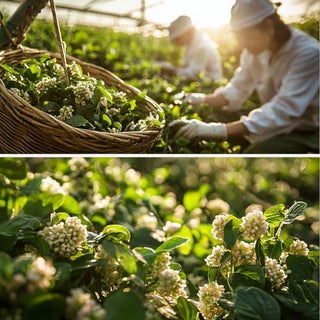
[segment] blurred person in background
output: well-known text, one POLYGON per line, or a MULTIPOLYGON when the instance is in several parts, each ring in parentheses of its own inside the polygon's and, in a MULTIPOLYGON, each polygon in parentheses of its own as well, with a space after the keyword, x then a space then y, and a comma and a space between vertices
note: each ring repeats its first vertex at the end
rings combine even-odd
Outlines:
POLYGON ((196 79, 201 71, 205 76, 217 80, 222 79, 222 69, 221 60, 218 51, 217 44, 210 39, 209 36, 197 30, 192 23, 190 17, 186 16, 180 16, 169 25, 169 38, 176 46, 184 47, 184 54, 181 68, 177 67, 167 62, 158 62, 164 74, 178 75, 183 79, 196 79))
POLYGON ((195 138, 217 140, 223 140, 242 139, 244 152, 257 154, 278 153, 319 153, 319 43, 312 37, 285 24, 278 15, 274 6, 269 0, 238 0, 232 8, 231 15, 231 26, 235 35, 243 49, 240 61, 240 65, 233 77, 227 85, 216 90, 212 94, 192 93, 186 96, 184 100, 196 107, 202 104, 208 105, 207 111, 220 107, 230 113, 238 112, 255 89, 258 93, 262 106, 252 111, 246 116, 242 116, 239 121, 228 123, 206 123, 196 120, 177 120, 172 123, 170 127, 181 126, 176 136, 183 136, 189 139, 195 138))

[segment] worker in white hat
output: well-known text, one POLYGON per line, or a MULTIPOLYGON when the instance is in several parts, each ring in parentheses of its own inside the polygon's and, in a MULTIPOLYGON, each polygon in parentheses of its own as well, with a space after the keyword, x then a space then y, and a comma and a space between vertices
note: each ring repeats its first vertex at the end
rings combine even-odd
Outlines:
POLYGON ((180 16, 169 25, 169 37, 172 42, 177 45, 185 48, 183 59, 181 67, 177 67, 167 62, 160 62, 163 72, 175 75, 176 74, 181 76, 181 78, 188 79, 193 79, 197 77, 200 72, 204 72, 205 76, 217 80, 222 78, 222 70, 221 61, 216 43, 212 41, 209 37, 196 29, 192 23, 190 17, 186 16, 180 16))
POLYGON ((267 0, 238 0, 232 8, 231 26, 243 49, 240 65, 230 82, 224 87, 218 89, 212 94, 193 93, 186 97, 187 101, 195 106, 203 103, 214 109, 222 106, 231 113, 239 110, 255 89, 257 90, 262 106, 252 111, 246 116, 241 117, 239 121, 228 123, 206 123, 195 120, 180 120, 173 122, 171 126, 182 126, 177 135, 191 139, 195 138, 217 140, 224 140, 243 137, 252 144, 244 152, 249 153, 300 153, 319 152, 319 43, 312 37, 285 24, 278 15, 273 4, 267 0))

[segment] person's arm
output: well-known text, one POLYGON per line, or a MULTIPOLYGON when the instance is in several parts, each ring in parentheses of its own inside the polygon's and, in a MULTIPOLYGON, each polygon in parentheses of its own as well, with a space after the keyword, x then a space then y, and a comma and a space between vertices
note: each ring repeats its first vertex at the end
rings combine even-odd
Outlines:
MULTIPOLYGON (((319 48, 301 48, 299 56, 296 56, 287 69, 288 69, 282 80, 282 85, 278 93, 272 99, 261 107, 250 112, 248 116, 240 118, 244 124, 250 132, 250 139, 252 142, 264 140, 285 133, 291 132, 300 125, 301 120, 311 103, 319 94, 319 48)), ((310 128, 304 128, 307 130, 310 128)))
POLYGON ((243 123, 241 120, 230 123, 229 123, 226 125, 227 129, 227 134, 228 138, 243 136, 250 134, 248 129, 243 123))

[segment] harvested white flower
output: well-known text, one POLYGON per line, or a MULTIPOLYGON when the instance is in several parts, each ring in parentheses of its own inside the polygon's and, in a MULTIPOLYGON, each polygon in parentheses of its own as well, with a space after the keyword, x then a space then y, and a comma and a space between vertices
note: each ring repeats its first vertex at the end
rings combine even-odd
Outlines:
POLYGON ((217 301, 218 301, 225 290, 223 286, 214 281, 204 285, 204 286, 200 287, 198 294, 199 300, 199 309, 201 313, 206 320, 213 320, 215 319, 217 314, 221 312, 223 309, 219 306, 217 301))
POLYGON ((243 217, 242 218, 242 222, 240 225, 240 227, 243 232, 243 237, 250 240, 255 240, 262 236, 267 232, 269 224, 267 222, 265 216, 264 216, 262 211, 258 210, 254 210, 254 211, 247 213, 247 215, 243 217))
POLYGON ((47 77, 43 77, 37 84, 36 82, 35 88, 38 95, 42 95, 47 93, 49 89, 55 87, 57 84, 57 80, 54 76, 53 78, 47 77))
POLYGON ((228 221, 229 215, 227 214, 219 214, 221 215, 217 215, 213 221, 212 225, 213 225, 212 233, 214 237, 215 238, 221 240, 225 239, 224 238, 224 228, 228 221))
POLYGON ((82 106, 86 106, 87 102, 87 101, 91 99, 94 93, 95 85, 93 82, 89 82, 81 81, 83 82, 79 82, 74 86, 72 86, 73 91, 75 98, 75 103, 78 105, 82 106))
POLYGON ((61 109, 60 107, 58 119, 64 121, 71 119, 73 115, 74 110, 72 106, 63 106, 61 109))
POLYGON ((81 220, 76 217, 68 217, 65 222, 61 222, 58 224, 49 227, 45 227, 43 230, 39 231, 39 234, 44 237, 47 241, 50 247, 54 252, 56 254, 66 258, 69 258, 77 252, 81 247, 87 236, 87 226, 81 224, 81 220))

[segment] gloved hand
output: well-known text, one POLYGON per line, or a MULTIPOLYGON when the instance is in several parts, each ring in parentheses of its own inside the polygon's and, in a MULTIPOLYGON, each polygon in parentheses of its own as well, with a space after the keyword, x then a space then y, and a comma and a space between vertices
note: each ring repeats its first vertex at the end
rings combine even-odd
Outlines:
POLYGON ((189 93, 191 94, 186 94, 186 95, 182 101, 190 104, 194 106, 198 106, 199 105, 205 101, 205 97, 206 95, 202 93, 189 93))
POLYGON ((186 138, 191 139, 199 138, 202 139, 225 140, 227 139, 227 131, 226 124, 220 123, 205 123, 195 119, 190 120, 177 120, 170 123, 169 127, 171 128, 175 126, 182 126, 182 128, 177 132, 176 137, 183 136, 186 138))

